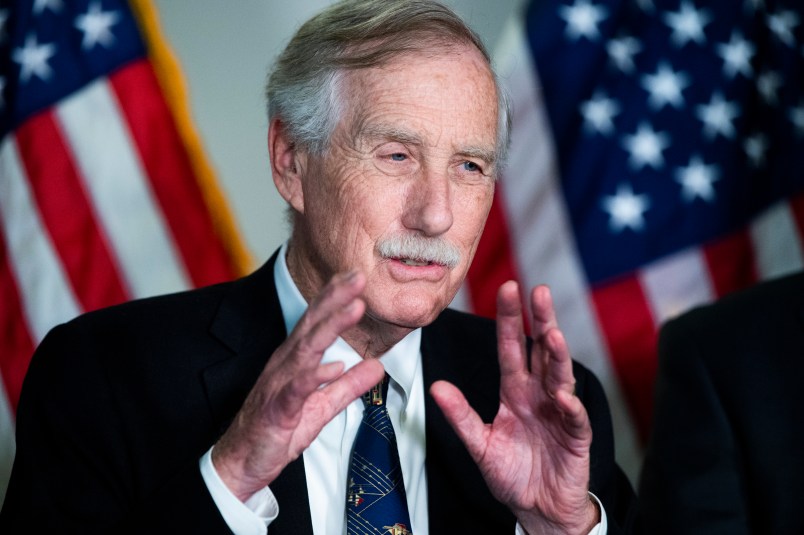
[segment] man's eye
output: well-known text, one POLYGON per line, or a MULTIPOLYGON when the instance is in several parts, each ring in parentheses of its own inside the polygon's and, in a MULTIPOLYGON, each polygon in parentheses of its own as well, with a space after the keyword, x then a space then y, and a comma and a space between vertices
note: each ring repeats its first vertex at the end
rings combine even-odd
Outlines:
POLYGON ((464 170, 470 172, 478 172, 482 171, 480 167, 475 163, 471 161, 464 161, 463 164, 464 170))
POLYGON ((390 156, 393 161, 404 161, 407 159, 407 155, 402 153, 394 153, 390 156))

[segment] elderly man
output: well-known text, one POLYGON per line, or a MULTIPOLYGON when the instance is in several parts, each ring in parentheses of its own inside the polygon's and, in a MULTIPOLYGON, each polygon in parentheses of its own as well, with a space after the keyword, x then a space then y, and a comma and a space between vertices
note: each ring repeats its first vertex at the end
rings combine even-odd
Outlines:
POLYGON ((187 293, 137 302, 88 315, 53 330, 34 356, 19 407, 17 459, 0 527, 12 527, 38 509, 35 524, 61 531, 240 533, 392 533, 611 533, 626 521, 633 494, 614 463, 609 414, 599 385, 589 372, 572 363, 554 315, 548 289, 536 288, 528 296, 534 341, 524 337, 519 289, 511 282, 499 288, 497 323, 445 310, 464 279, 488 214, 507 142, 508 111, 481 42, 455 15, 439 4, 423 0, 352 0, 335 5, 304 24, 280 57, 268 83, 270 156, 275 186, 290 206, 293 224, 291 239, 259 270, 243 280, 187 293), (384 460, 375 461, 376 444, 363 451, 364 427, 380 433, 384 460), (375 462, 390 482, 387 489, 372 479, 375 462))

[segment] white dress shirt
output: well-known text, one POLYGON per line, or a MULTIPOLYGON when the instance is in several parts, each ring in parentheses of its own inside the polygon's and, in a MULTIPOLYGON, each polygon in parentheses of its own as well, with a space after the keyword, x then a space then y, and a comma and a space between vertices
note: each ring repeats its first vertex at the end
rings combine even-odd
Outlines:
MULTIPOLYGON (((428 535, 427 488, 425 465, 426 440, 425 433, 425 397, 420 354, 421 328, 413 331, 380 358, 391 379, 387 401, 389 414, 396 433, 412 528, 414 535, 428 535)), ((303 455, 314 535, 346 535, 346 488, 352 445, 362 419, 363 401, 357 399, 325 426, 303 455)), ((203 478, 229 527, 237 535, 264 535, 270 531, 270 524, 279 514, 278 504, 267 486, 243 504, 225 486, 212 465, 210 449, 202 458, 200 464, 203 478)), ((290 276, 285 259, 286 243, 280 250, 274 269, 274 277, 280 304, 288 332, 292 331, 308 305, 290 276)), ((348 370, 363 358, 340 337, 325 351, 322 363, 342 361, 348 370)), ((601 504, 602 520, 588 535, 606 535, 606 517, 601 504)), ((517 525, 517 534, 524 533, 517 525)))

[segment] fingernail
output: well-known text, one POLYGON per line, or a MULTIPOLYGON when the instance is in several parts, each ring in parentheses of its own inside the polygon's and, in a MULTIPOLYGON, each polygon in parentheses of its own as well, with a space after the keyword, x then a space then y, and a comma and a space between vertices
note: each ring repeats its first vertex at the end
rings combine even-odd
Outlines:
POLYGON ((351 270, 345 274, 344 280, 348 283, 353 283, 355 280, 357 276, 358 272, 357 270, 351 270))

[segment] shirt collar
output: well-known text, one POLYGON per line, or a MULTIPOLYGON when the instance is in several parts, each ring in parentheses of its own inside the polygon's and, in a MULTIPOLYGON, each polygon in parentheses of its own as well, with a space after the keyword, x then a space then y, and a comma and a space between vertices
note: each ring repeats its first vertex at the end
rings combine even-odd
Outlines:
MULTIPOLYGON (((420 362, 421 329, 415 329, 379 358, 387 372, 402 389, 406 403, 410 395, 420 362)), ((281 309, 288 333, 290 333, 303 315, 308 305, 289 273, 286 260, 287 242, 281 246, 274 268, 274 278, 281 309)), ((332 362, 339 361, 344 362, 347 369, 357 364, 361 359, 360 355, 339 336, 336 341, 325 352, 322 362, 332 362)))

